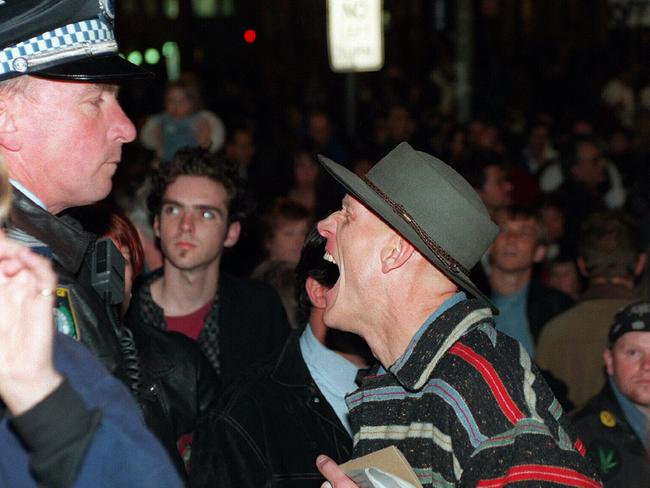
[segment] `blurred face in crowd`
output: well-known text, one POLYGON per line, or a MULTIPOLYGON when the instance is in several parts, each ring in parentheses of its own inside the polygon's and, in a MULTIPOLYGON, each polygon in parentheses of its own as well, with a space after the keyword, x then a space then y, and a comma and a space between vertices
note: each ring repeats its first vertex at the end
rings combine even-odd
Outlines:
POLYGON ((453 133, 449 143, 449 151, 453 158, 458 158, 463 154, 466 149, 467 143, 467 137, 466 133, 462 130, 457 130, 453 133))
POLYGON ((239 222, 228 224, 228 195, 223 185, 207 177, 186 175, 179 177, 166 188, 162 201, 161 211, 154 221, 154 230, 160 239, 162 251, 166 261, 179 270, 190 271, 202 269, 219 263, 224 249, 233 246, 239 238, 240 226, 239 222))
POLYGON ((265 246, 269 254, 269 259, 285 261, 292 263, 297 264, 300 258, 303 244, 306 235, 309 230, 309 225, 307 220, 293 220, 279 219, 276 225, 273 236, 270 240, 266 242, 265 246))
POLYGON ((624 153, 630 149, 630 140, 625 132, 617 131, 610 136, 609 143, 609 150, 610 154, 616 155, 624 153))
POLYGON ((167 90, 165 97, 165 111, 175 118, 180 119, 184 118, 190 115, 194 110, 193 104, 185 91, 180 87, 172 87, 167 90))
POLYGON ((502 216, 498 223, 500 224, 500 231, 491 248, 490 254, 493 267, 505 272, 515 272, 529 270, 535 262, 540 261, 544 255, 545 248, 539 244, 539 223, 533 218, 512 218, 508 216, 502 216))
POLYGON ((489 210, 493 210, 507 206, 512 203, 511 197, 512 185, 508 180, 506 175, 503 169, 497 165, 489 165, 484 169, 485 181, 482 188, 480 189, 479 194, 484 203, 489 210))
POLYGON ((256 152, 252 134, 250 131, 237 129, 233 135, 232 141, 226 146, 226 157, 231 160, 236 162, 243 166, 247 166, 251 164, 256 152))
POLYGON ((136 134, 134 126, 124 113, 117 100, 117 85, 56 81, 29 77, 20 91, 0 93, 0 112, 3 121, 0 125, 0 142, 11 178, 17 179, 44 202, 50 212, 57 213, 67 208, 93 203, 106 197, 111 189, 113 175, 121 158, 122 145, 133 140, 136 134))
POLYGON ((296 186, 301 187, 315 187, 319 174, 319 165, 308 153, 300 153, 295 156, 293 169, 296 186))
POLYGON ((650 412, 650 332, 644 331, 624 333, 611 348, 604 352, 604 359, 608 375, 613 379, 620 392, 640 408, 645 411, 646 415, 650 412))
POLYGON ((538 125, 533 128, 529 136, 529 146, 533 153, 536 154, 541 155, 549 142, 548 131, 546 127, 542 125, 538 125))
POLYGON ((386 127, 390 138, 394 141, 408 140, 412 135, 415 129, 415 125, 407 108, 400 105, 396 105, 390 109, 390 111, 386 121, 386 127))
POLYGON ((551 206, 546 206, 541 209, 541 216, 543 224, 547 232, 547 237, 550 242, 554 242, 561 238, 564 234, 565 221, 563 212, 556 206, 550 205, 551 206))
POLYGON ((580 294, 581 286, 578 270, 574 261, 560 261, 552 263, 549 269, 547 283, 548 286, 561 291, 577 300, 580 294))
POLYGON ((316 144, 323 145, 327 143, 329 139, 331 131, 328 117, 324 114, 312 114, 309 119, 309 134, 316 144))
POLYGON ((576 164, 571 170, 574 177, 588 187, 593 188, 605 181, 606 175, 606 161, 602 156, 599 148, 594 144, 590 142, 585 142, 578 145, 576 149, 576 164))

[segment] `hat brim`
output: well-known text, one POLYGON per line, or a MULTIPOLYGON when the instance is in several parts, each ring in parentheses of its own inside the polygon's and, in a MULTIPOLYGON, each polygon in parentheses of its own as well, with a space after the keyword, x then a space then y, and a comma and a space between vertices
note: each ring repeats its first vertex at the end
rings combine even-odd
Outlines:
POLYGON ((374 191, 358 176, 341 165, 322 155, 318 155, 319 160, 328 172, 356 198, 405 238, 438 269, 461 288, 487 304, 495 315, 499 313, 497 308, 486 295, 482 293, 479 289, 463 271, 454 272, 431 251, 422 239, 416 232, 402 217, 398 216, 390 205, 374 191))
POLYGON ((58 80, 94 82, 96 83, 109 82, 117 82, 123 80, 145 78, 153 77, 153 73, 146 70, 128 61, 117 54, 112 55, 88 57, 47 67, 29 73, 35 76, 58 80))

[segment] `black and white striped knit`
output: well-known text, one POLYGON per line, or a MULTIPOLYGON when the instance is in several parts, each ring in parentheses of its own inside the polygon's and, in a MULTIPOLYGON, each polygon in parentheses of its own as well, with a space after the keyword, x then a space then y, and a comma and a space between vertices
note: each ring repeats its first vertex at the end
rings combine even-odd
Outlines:
POLYGON ((347 397, 354 437, 354 457, 360 456, 391 445, 397 446, 410 462, 424 487, 480 486, 495 487, 515 483, 519 486, 561 486, 594 487, 601 486, 566 416, 523 347, 518 342, 496 331, 490 310, 479 300, 464 300, 450 308, 413 339, 406 351, 387 372, 377 368, 363 379, 361 389, 347 397))

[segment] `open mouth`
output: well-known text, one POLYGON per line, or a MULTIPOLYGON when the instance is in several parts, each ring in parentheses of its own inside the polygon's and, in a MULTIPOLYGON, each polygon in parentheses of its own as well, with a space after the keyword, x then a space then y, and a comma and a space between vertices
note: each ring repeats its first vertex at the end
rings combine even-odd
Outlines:
MULTIPOLYGON (((330 309, 335 303, 338 296, 339 286, 340 280, 340 276, 339 276, 333 286, 328 289, 325 294, 326 305, 326 309, 330 309)), ((324 260, 337 266, 338 268, 338 264, 333 256, 327 251, 325 251, 323 257, 324 260)))
POLYGON ((326 250, 323 256, 323 258, 324 260, 334 264, 337 265, 337 263, 333 256, 328 252, 326 250))

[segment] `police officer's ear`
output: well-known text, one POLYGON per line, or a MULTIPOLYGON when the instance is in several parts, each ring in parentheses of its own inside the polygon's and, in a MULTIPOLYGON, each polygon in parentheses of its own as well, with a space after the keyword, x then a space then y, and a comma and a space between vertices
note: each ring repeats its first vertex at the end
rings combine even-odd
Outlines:
POLYGON ((393 233, 392 237, 383 248, 381 252, 382 273, 387 273, 404 265, 413 254, 415 249, 411 244, 397 233, 393 233))
POLYGON ((16 151, 20 149, 20 144, 15 136, 16 132, 16 128, 10 108, 11 104, 7 99, 5 95, 0 95, 0 146, 9 151, 16 151))

